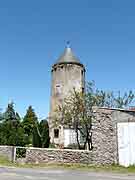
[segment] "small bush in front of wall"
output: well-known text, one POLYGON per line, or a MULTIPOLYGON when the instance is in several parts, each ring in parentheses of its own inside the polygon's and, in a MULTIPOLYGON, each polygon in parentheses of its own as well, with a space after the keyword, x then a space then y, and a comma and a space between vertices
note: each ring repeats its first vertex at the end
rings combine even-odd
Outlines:
POLYGON ((69 144, 65 149, 78 149, 78 145, 74 143, 73 144, 69 144))
POLYGON ((16 158, 25 158, 26 156, 26 148, 17 148, 16 151, 16 158))
POLYGON ((55 144, 54 143, 50 143, 49 146, 49 148, 56 148, 55 144))

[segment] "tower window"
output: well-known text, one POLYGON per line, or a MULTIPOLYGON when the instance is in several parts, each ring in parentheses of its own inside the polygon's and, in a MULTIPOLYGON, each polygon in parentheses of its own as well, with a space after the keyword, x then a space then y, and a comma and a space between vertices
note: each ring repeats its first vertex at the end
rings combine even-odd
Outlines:
POLYGON ((81 70, 81 74, 83 75, 83 70, 81 70))
POLYGON ((82 89, 82 93, 86 92, 85 91, 84 86, 82 89))
POLYGON ((55 88, 55 91, 57 96, 61 94, 62 88, 61 90, 61 85, 57 84, 55 88))
POLYGON ((54 138, 59 138, 59 129, 54 129, 54 138))

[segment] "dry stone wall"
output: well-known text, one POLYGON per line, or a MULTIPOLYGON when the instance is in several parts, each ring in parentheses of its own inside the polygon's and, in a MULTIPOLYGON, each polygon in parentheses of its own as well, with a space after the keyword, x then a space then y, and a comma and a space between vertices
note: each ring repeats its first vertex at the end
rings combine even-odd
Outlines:
POLYGON ((116 132, 117 132, 115 123, 113 123, 112 115, 113 111, 112 110, 104 109, 96 109, 94 110, 96 119, 93 119, 92 128, 92 143, 93 145, 92 158, 94 162, 94 164, 113 164, 118 162, 117 155, 117 139, 116 132))
POLYGON ((117 123, 128 122, 135 122, 135 111, 125 110, 119 109, 99 108, 94 108, 95 118, 92 123, 92 140, 93 146, 92 155, 92 159, 95 165, 96 164, 118 164, 119 162, 118 146, 117 127, 117 123))
MULTIPOLYGON (((126 122, 135 122, 135 112, 123 110, 110 109, 106 108, 94 108, 95 118, 92 123, 92 141, 93 147, 92 151, 76 150, 54 149, 32 148, 26 148, 26 155, 25 162, 28 163, 75 163, 92 164, 96 165, 107 164, 118 164, 119 160, 118 150, 117 133, 117 123, 126 122)), ((7 146, 0 146, 0 155, 4 155, 8 157, 10 160, 15 159, 15 157, 13 157, 15 151, 13 147, 7 146)))
POLYGON ((12 146, 0 146, 0 156, 5 156, 7 158, 11 161, 13 160, 14 152, 14 147, 12 146))
POLYGON ((89 151, 75 150, 71 150, 53 149, 47 149, 33 148, 29 148, 28 150, 27 148, 26 158, 26 162, 29 163, 77 163, 90 164, 92 160, 91 159, 91 152, 89 151))

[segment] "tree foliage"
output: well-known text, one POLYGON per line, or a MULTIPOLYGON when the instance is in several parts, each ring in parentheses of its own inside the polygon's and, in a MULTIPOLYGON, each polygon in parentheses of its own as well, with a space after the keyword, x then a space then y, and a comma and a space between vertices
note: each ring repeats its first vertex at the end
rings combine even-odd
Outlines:
POLYGON ((121 93, 120 91, 116 92, 112 91, 106 91, 100 90, 96 88, 95 83, 93 80, 92 82, 88 82, 87 84, 86 91, 87 96, 91 99, 92 104, 95 106, 102 107, 115 108, 119 108, 123 109, 128 108, 134 103, 135 103, 135 91, 134 93, 131 89, 129 92, 125 92, 121 93), (92 101, 95 99, 95 102, 92 101))
POLYGON ((50 141, 49 132, 49 128, 47 120, 42 120, 38 125, 38 126, 34 128, 33 137, 33 146, 36 147, 48 148, 49 146, 50 141))
POLYGON ((22 127, 19 114, 15 112, 14 108, 14 104, 13 103, 9 103, 7 108, 5 112, 3 114, 2 123, 0 123, 0 144, 5 145, 9 145, 24 146, 24 131, 22 127))
POLYGON ((23 119, 22 124, 24 131, 26 139, 26 144, 29 145, 31 144, 32 146, 32 141, 34 130, 38 125, 38 119, 35 113, 33 108, 31 107, 33 106, 29 106, 27 110, 26 114, 23 119))
POLYGON ((91 131, 92 125, 92 119, 95 118, 95 114, 93 111, 93 107, 96 106, 100 107, 119 108, 126 108, 134 101, 135 97, 134 93, 131 91, 127 92, 122 96, 119 92, 116 96, 114 92, 107 92, 96 89, 95 85, 93 82, 89 82, 87 86, 86 91, 85 93, 79 92, 74 89, 71 93, 69 97, 65 99, 63 104, 59 105, 58 109, 57 110, 57 116, 54 120, 56 124, 60 124, 67 125, 75 130, 76 134, 76 138, 79 150, 81 147, 82 142, 80 142, 80 137, 84 138, 83 139, 83 148, 85 149, 87 144, 89 150, 92 149, 92 140, 91 142, 92 135, 91 131))
POLYGON ((42 120, 39 124, 36 114, 31 106, 28 107, 26 114, 23 119, 23 122, 20 116, 14 109, 14 103, 12 102, 13 103, 9 103, 4 113, 0 113, 0 145, 4 145, 23 146, 31 146, 29 145, 36 147, 49 147, 49 131, 48 122, 44 120, 42 120))
POLYGON ((33 108, 31 107, 33 106, 29 106, 27 110, 26 115, 24 116, 22 124, 23 124, 24 128, 26 134, 28 134, 28 136, 32 134, 34 126, 35 126, 38 121, 38 120, 33 108))

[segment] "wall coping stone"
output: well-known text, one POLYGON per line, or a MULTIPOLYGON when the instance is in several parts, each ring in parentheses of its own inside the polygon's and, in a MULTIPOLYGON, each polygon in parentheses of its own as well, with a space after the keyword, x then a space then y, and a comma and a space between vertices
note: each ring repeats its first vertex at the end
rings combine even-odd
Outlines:
POLYGON ((49 148, 42 148, 30 147, 26 147, 27 149, 34 150, 42 150, 55 151, 59 151, 72 152, 92 152, 92 150, 88 151, 90 150, 82 150, 68 149, 63 149, 49 148))

